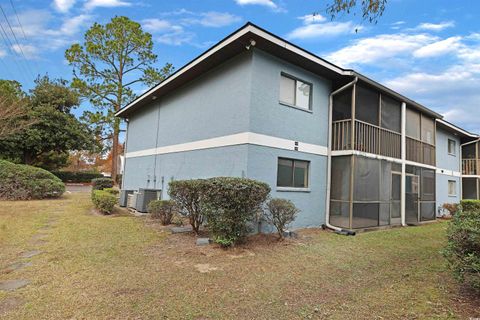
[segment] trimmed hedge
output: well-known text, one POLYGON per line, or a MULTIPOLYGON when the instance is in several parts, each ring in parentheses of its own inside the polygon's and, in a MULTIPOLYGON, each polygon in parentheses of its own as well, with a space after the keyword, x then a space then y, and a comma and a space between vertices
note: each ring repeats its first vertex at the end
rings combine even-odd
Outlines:
POLYGON ((114 185, 114 183, 112 179, 110 178, 94 178, 96 179, 92 179, 92 189, 95 190, 102 190, 108 188, 112 188, 114 185))
POLYGON ((243 242, 245 238, 251 230, 249 224, 255 220, 262 210, 262 206, 266 200, 270 192, 270 188, 268 184, 251 179, 231 177, 218 177, 205 180, 203 190, 204 191, 203 198, 205 205, 205 213, 207 220, 208 228, 213 237, 214 241, 225 247, 243 242))
POLYGON ((148 205, 148 211, 151 215, 151 217, 155 219, 159 219, 162 225, 168 225, 172 223, 172 219, 174 215, 175 211, 175 202, 171 200, 153 200, 148 205))
POLYGON ((91 179, 100 178, 104 176, 100 173, 90 172, 83 172, 63 171, 57 171, 52 173, 59 178, 64 182, 79 183, 89 183, 93 180, 91 179))
POLYGON ((461 207, 464 212, 476 211, 480 211, 480 200, 461 200, 460 205, 461 203, 461 207))
POLYGON ((15 164, 4 160, 0 160, 0 200, 26 200, 35 199, 56 198, 61 196, 65 191, 65 187, 61 180, 51 173, 43 169, 21 164, 15 164))
POLYGON ((91 194, 92 201, 94 205, 98 210, 104 214, 111 214, 113 211, 114 207, 117 202, 117 199, 115 195, 104 190, 93 190, 91 194))
POLYGON ((105 191, 116 196, 118 196, 120 194, 120 190, 116 188, 104 188, 103 191, 105 191))
POLYGON ((462 203, 462 210, 457 211, 454 215, 448 226, 447 235, 448 239, 447 246, 443 252, 444 256, 446 257, 455 277, 461 282, 466 284, 480 293, 480 211, 478 208, 479 201, 464 200, 462 203))

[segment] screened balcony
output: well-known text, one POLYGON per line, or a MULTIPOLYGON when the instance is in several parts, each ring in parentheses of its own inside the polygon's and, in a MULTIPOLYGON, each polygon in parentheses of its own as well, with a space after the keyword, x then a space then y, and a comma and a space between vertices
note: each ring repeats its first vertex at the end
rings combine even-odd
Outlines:
MULTIPOLYGON (((332 151, 353 150, 380 155, 393 158, 401 158, 402 145, 401 132, 401 102, 367 87, 357 84, 354 88, 343 91, 334 96, 333 100, 332 127, 332 151)), ((406 159, 412 161, 431 165, 435 165, 435 119, 429 118, 414 110, 407 107, 406 120, 406 159)))
POLYGON ((479 148, 479 142, 469 144, 462 146, 462 174, 467 175, 480 175, 480 171, 479 148))

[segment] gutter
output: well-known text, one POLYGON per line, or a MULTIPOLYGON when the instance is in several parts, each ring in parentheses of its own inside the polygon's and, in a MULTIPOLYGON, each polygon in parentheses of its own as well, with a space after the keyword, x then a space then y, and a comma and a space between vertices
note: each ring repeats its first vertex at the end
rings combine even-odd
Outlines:
POLYGON ((326 222, 325 224, 327 228, 334 230, 338 233, 348 235, 355 235, 355 233, 349 230, 344 229, 334 226, 330 224, 330 205, 331 183, 331 171, 332 143, 332 126, 333 104, 333 96, 345 90, 354 85, 358 82, 358 77, 356 76, 353 81, 345 85, 333 92, 329 96, 328 119, 328 139, 327 144, 328 148, 327 153, 327 178, 326 207, 326 222))

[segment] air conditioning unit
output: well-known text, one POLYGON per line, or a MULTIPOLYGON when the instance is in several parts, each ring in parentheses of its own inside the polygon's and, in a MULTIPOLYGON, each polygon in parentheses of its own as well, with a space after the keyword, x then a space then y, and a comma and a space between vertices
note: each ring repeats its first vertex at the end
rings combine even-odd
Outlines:
POLYGON ((128 195, 129 195, 133 194, 134 190, 121 190, 120 192, 120 196, 119 203, 120 207, 127 207, 128 199, 128 195))
POLYGON ((130 208, 135 209, 136 205, 137 198, 137 194, 139 193, 135 192, 133 194, 129 194, 127 197, 127 208, 130 208))
POLYGON ((161 189, 146 189, 140 188, 137 195, 135 209, 139 212, 145 213, 148 211, 147 208, 149 203, 154 200, 159 200, 161 196, 161 189))

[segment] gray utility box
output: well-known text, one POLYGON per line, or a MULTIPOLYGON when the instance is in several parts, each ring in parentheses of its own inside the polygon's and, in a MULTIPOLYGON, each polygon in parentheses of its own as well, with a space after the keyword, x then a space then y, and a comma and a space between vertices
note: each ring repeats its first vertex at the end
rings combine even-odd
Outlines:
POLYGON ((128 196, 129 194, 133 194, 134 190, 121 190, 120 193, 119 206, 122 207, 126 207, 127 205, 128 196))
POLYGON ((146 213, 148 204, 153 200, 157 200, 160 199, 161 193, 161 189, 148 189, 140 188, 137 195, 136 203, 135 207, 136 211, 144 213, 146 213))

